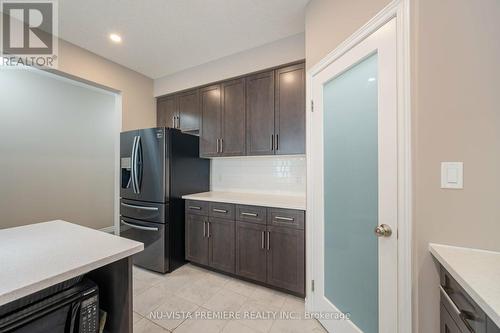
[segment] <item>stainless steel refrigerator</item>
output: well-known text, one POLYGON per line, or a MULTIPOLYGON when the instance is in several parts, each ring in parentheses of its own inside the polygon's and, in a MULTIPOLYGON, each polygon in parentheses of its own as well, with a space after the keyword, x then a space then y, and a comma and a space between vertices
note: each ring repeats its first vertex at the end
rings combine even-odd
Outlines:
POLYGON ((209 160, 199 158, 199 137, 183 133, 176 129, 162 128, 151 128, 125 132, 121 133, 120 152, 121 175, 120 210, 120 236, 143 242, 145 247, 144 251, 134 256, 134 264, 144 268, 163 273, 170 272, 174 270, 185 262, 184 247, 184 201, 181 196, 187 194, 209 191, 209 160))

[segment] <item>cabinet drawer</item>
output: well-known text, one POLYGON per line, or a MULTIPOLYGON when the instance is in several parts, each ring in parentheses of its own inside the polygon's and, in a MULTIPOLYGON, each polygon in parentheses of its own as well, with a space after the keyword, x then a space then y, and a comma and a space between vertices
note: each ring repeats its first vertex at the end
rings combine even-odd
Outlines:
POLYGON ((440 333, 462 333, 462 331, 461 331, 444 306, 441 303, 440 310, 440 333))
POLYGON ((491 319, 487 318, 487 333, 500 333, 500 329, 491 319))
POLYGON ((210 202, 209 205, 209 216, 212 217, 222 218, 229 219, 234 219, 235 217, 235 207, 233 204, 223 203, 210 202))
POLYGON ((471 332, 476 333, 486 333, 486 315, 464 290, 462 288, 449 274, 444 268, 441 268, 441 286, 440 290, 441 294, 441 302, 462 332, 467 333, 471 332))
POLYGON ((304 224, 305 216, 304 211, 298 210, 285 209, 275 208, 269 208, 267 213, 268 225, 276 226, 281 227, 287 227, 304 230, 304 224))
POLYGON ((185 211, 186 209, 186 214, 192 214, 208 216, 208 206, 209 206, 208 202, 191 200, 186 200, 185 211))
POLYGON ((244 222, 249 222, 262 224, 266 224, 266 220, 267 210, 265 207, 254 206, 242 205, 236 205, 236 220, 244 222))

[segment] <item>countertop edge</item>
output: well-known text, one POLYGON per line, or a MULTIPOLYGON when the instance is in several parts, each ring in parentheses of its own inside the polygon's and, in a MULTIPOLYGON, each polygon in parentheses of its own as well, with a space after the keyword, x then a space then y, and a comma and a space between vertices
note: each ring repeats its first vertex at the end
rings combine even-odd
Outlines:
POLYGON ((445 247, 456 248, 460 247, 430 243, 429 244, 429 251, 450 274, 478 305, 493 322, 500 328, 500 313, 498 313, 475 291, 445 259, 440 255, 439 250, 435 247, 445 247))
POLYGON ((227 203, 234 204, 246 205, 257 206, 272 208, 279 208, 288 209, 301 210, 306 211, 306 205, 298 205, 278 203, 274 203, 270 204, 268 203, 249 200, 245 200, 231 199, 226 197, 222 198, 211 198, 201 197, 196 194, 191 194, 182 196, 183 199, 192 200, 211 202, 227 203))
POLYGON ((61 273, 22 287, 16 290, 14 290, 0 296, 0 306, 4 305, 21 298, 37 292, 46 288, 57 284, 99 268, 133 255, 144 250, 144 245, 140 243, 129 249, 107 257, 102 259, 78 266, 63 273, 61 273))

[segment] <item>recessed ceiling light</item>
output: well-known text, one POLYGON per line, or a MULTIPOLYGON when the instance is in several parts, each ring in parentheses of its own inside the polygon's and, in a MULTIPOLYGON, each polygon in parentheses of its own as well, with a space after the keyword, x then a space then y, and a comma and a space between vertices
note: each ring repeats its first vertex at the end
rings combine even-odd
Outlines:
POLYGON ((122 39, 120 35, 116 34, 113 33, 109 35, 109 37, 113 42, 117 43, 121 43, 122 39))

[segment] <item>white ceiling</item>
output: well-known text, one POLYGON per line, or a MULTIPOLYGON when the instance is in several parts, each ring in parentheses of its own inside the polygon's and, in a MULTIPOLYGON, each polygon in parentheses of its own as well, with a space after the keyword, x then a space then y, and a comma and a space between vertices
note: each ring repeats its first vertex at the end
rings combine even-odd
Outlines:
POLYGON ((157 78, 248 49, 303 32, 304 28, 304 10, 308 0, 82 0, 59 0, 59 36, 64 39, 152 78, 157 78), (123 40, 122 44, 113 44, 107 36, 113 32, 122 36, 123 40))

